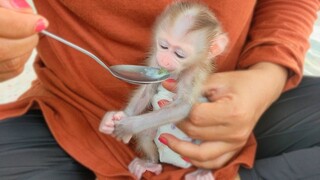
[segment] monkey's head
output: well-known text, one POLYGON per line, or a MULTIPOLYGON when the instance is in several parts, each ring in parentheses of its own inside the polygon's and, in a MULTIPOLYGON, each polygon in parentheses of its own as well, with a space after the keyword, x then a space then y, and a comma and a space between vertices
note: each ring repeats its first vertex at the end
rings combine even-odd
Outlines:
POLYGON ((207 7, 197 3, 183 2, 177 2, 167 8, 159 18, 155 30, 154 42, 157 64, 162 67, 173 73, 178 73, 187 68, 200 63, 204 63, 211 66, 211 60, 218 55, 223 52, 227 44, 228 39, 222 31, 219 23, 211 11, 207 7))

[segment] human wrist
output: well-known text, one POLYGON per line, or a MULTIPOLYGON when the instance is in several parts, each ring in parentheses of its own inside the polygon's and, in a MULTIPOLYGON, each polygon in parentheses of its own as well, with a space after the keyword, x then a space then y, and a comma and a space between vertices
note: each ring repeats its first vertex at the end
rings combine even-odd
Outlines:
POLYGON ((253 70, 262 72, 262 73, 266 78, 271 80, 273 82, 277 89, 281 89, 281 93, 287 81, 288 77, 288 71, 285 67, 274 63, 268 62, 261 62, 259 63, 258 63, 249 67, 249 70, 253 70))
POLYGON ((248 68, 251 69, 256 69, 267 70, 271 71, 276 72, 280 75, 280 74, 284 76, 286 79, 288 75, 288 69, 283 66, 273 63, 269 62, 260 62, 258 63, 253 65, 248 68))
POLYGON ((257 92, 262 99, 259 100, 264 103, 263 104, 264 108, 268 108, 275 100, 277 100, 282 93, 285 87, 288 77, 288 72, 286 68, 282 66, 273 63, 267 62, 261 62, 251 66, 247 69, 250 73, 252 77, 256 81, 255 88, 257 92))

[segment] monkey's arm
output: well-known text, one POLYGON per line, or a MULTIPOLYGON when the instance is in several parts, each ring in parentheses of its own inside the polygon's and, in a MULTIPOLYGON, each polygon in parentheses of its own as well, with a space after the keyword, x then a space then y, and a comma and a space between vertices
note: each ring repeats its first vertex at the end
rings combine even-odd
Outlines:
POLYGON ((146 109, 149 104, 151 99, 154 95, 156 91, 156 86, 157 88, 158 84, 150 84, 146 85, 142 85, 136 90, 127 106, 124 111, 127 116, 131 116, 140 114, 141 113, 146 110, 146 109))
MULTIPOLYGON (((154 84, 140 85, 138 89, 133 93, 133 95, 124 111, 127 116, 132 116, 140 114, 144 112, 150 103, 150 102, 152 98, 156 93, 157 88, 159 85, 159 83, 154 84)), ((153 67, 158 67, 156 61, 156 59, 154 53, 153 54, 153 55, 148 58, 147 63, 148 61, 148 66, 153 67)))
MULTIPOLYGON (((124 111, 110 111, 105 114, 100 124, 99 129, 102 132, 106 134, 112 134, 114 131, 115 126, 115 122, 120 120, 126 117, 131 116, 137 115, 141 113, 146 110, 146 108, 155 92, 155 87, 158 85, 151 84, 147 85, 143 85, 138 88, 140 89, 137 89, 128 105, 125 109, 124 111)), ((131 139, 131 135, 121 138, 124 139, 122 140, 127 142, 131 139)))
POLYGON ((187 71, 180 76, 180 80, 177 86, 177 92, 178 97, 172 102, 168 105, 160 109, 161 110, 154 111, 137 116, 125 117, 121 119, 122 120, 117 122, 115 131, 115 135, 118 136, 117 133, 121 136, 125 134, 135 134, 140 132, 146 129, 153 128, 170 123, 175 123, 187 117, 194 101, 190 96, 196 89, 200 89, 200 87, 196 88, 193 87, 195 83, 193 84, 194 74, 200 74, 205 73, 196 68, 191 68, 191 70, 187 71))
POLYGON ((166 106, 159 110, 137 116, 125 117, 120 120, 121 121, 116 122, 116 127, 114 133, 115 136, 119 138, 125 137, 129 135, 136 134, 144 130, 151 128, 155 128, 165 124, 172 123, 176 123, 182 120, 187 117, 191 109, 192 105, 189 103, 185 101, 181 100, 175 100, 177 101, 173 102, 167 106, 166 106))

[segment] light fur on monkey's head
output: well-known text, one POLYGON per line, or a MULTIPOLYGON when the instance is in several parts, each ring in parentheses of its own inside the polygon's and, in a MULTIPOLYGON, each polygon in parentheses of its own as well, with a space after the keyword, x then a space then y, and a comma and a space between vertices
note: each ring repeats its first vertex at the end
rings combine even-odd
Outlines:
POLYGON ((154 31, 156 43, 157 35, 161 34, 159 32, 171 33, 174 37, 185 37, 195 32, 199 32, 197 38, 200 43, 195 45, 200 52, 198 53, 202 53, 205 51, 209 52, 211 44, 217 37, 223 33, 219 22, 213 12, 205 5, 201 3, 194 1, 177 1, 167 7, 164 11, 158 18, 154 31))

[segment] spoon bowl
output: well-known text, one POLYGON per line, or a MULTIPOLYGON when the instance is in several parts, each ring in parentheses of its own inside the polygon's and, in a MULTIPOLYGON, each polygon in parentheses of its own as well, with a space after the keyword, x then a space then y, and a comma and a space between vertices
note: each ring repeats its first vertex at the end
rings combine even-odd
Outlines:
POLYGON ((170 76, 170 74, 166 72, 164 73, 160 73, 160 70, 157 68, 144 66, 132 65, 116 65, 108 67, 111 69, 111 70, 114 76, 118 78, 133 84, 144 84, 157 83, 161 82, 166 79, 170 76))
POLYGON ((162 70, 158 68, 145 66, 131 65, 117 65, 108 67, 108 66, 104 64, 102 60, 101 60, 96 56, 92 53, 66 40, 52 33, 45 30, 44 29, 41 33, 58 41, 83 53, 87 55, 93 59, 99 64, 111 73, 114 77, 132 84, 143 84, 158 83, 163 81, 169 78, 170 74, 166 71, 162 71, 162 70))

